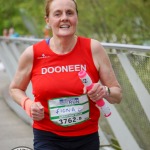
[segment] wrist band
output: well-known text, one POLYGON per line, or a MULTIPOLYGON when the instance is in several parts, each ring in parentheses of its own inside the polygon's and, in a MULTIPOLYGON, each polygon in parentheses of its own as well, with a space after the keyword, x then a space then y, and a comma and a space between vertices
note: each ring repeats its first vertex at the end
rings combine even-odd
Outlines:
POLYGON ((21 101, 21 105, 24 110, 25 110, 25 102, 30 98, 26 97, 21 101))
POLYGON ((106 91, 106 95, 109 96, 110 96, 111 92, 110 93, 110 88, 106 86, 105 87, 106 91))
POLYGON ((34 102, 27 97, 26 97, 21 101, 21 105, 22 107, 31 118, 31 106, 33 103, 34 102))

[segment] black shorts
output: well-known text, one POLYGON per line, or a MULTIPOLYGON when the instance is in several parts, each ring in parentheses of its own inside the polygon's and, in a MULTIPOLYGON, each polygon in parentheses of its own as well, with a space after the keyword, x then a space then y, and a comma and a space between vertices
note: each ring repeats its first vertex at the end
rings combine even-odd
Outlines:
POLYGON ((33 129, 34 137, 34 150, 99 150, 100 146, 100 144, 98 132, 91 134, 83 136, 71 137, 59 136, 53 133, 36 129, 33 129))

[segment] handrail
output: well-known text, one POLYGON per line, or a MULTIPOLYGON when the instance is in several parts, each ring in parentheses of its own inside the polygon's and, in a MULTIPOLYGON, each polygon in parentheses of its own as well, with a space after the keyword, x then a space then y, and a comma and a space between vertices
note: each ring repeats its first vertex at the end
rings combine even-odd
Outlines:
MULTIPOLYGON (((144 52, 142 51, 146 52, 150 51, 150 46, 140 45, 127 44, 111 43, 101 42, 102 45, 106 48, 120 50, 127 50, 131 51, 131 49, 134 51, 140 51, 144 52)), ((29 42, 33 43, 31 42, 40 42, 38 41, 42 40, 44 39, 33 38, 21 37, 17 38, 19 37, 15 38, 16 37, 12 38, 0 36, 0 40, 7 40, 14 41, 18 42, 17 41, 29 42)))

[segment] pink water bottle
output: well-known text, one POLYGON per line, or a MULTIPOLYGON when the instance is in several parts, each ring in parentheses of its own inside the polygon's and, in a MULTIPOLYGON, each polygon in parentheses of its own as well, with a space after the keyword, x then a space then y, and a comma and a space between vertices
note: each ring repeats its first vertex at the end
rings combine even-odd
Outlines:
MULTIPOLYGON (((93 84, 91 79, 89 75, 83 70, 79 72, 78 75, 84 85, 86 86, 87 90, 90 90, 92 88, 94 84, 93 84)), ((101 108, 100 109, 104 116, 107 117, 111 115, 111 113, 110 109, 104 101, 105 100, 101 99, 97 101, 96 102, 97 106, 101 108)))

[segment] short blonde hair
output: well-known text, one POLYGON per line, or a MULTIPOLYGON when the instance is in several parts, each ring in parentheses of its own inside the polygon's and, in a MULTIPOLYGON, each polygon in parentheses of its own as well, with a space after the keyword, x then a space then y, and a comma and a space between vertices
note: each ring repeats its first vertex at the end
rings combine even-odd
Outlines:
MULTIPOLYGON (((51 5, 52 1, 55 1, 53 0, 46 0, 45 3, 45 16, 48 17, 50 12, 49 7, 51 5)), ((77 14, 78 14, 78 10, 76 0, 72 0, 75 4, 75 6, 77 14)))

